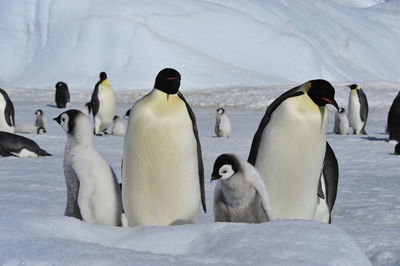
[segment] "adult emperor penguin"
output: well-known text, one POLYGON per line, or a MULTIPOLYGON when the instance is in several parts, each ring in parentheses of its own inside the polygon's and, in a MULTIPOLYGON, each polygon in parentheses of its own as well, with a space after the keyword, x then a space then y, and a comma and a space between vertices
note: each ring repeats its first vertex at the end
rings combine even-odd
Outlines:
POLYGON ((320 179, 318 187, 317 200, 318 202, 315 216, 315 220, 331 224, 331 213, 336 199, 338 183, 339 175, 339 168, 337 160, 333 150, 330 145, 326 141, 326 150, 323 169, 321 173, 320 179))
POLYGON ((365 94, 358 84, 352 84, 347 86, 350 90, 348 106, 348 116, 350 125, 353 129, 353 133, 357 135, 362 134, 366 135, 365 126, 367 121, 368 113, 368 102, 365 94))
POLYGON ((252 165, 233 154, 221 154, 216 160, 214 164, 211 181, 218 180, 214 193, 214 214, 215 222, 232 222, 259 223, 269 221, 269 212, 270 214, 268 195, 264 184, 256 169, 252 165))
POLYGON ((338 112, 336 112, 335 116, 334 133, 343 135, 347 135, 349 132, 349 123, 347 115, 346 109, 340 106, 338 112))
POLYGON ((15 132, 15 123, 14 108, 13 104, 5 90, 4 90, 0 88, 0 131, 8 132, 13 133, 15 132))
POLYGON ((58 122, 67 134, 67 139, 64 157, 64 172, 67 185, 68 195, 66 210, 64 215, 80 218, 89 223, 93 224, 121 226, 122 203, 120 189, 114 172, 111 167, 97 151, 94 147, 89 118, 78 110, 72 109, 62 113, 57 117, 53 119, 58 122))
POLYGON ((216 117, 215 132, 218 137, 222 137, 227 138, 230 136, 231 130, 231 124, 229 119, 224 108, 218 108, 217 111, 216 117))
POLYGON ((140 99, 133 105, 128 124, 124 144, 122 174, 122 194, 125 212, 130 227, 145 225, 167 225, 191 223, 196 223, 201 201, 204 211, 206 211, 204 192, 204 172, 200 145, 195 116, 191 108, 179 90, 181 78, 180 73, 170 67, 160 71, 156 78, 154 88, 149 94, 140 99))
POLYGON ((95 88, 92 94, 90 105, 91 105, 93 115, 94 123, 94 134, 98 135, 102 132, 108 135, 108 127, 112 124, 115 113, 115 97, 113 88, 107 77, 106 72, 101 72, 99 76, 100 76, 100 80, 96 83, 95 88))
POLYGON ((400 142, 400 92, 399 92, 393 101, 388 114, 387 125, 387 130, 389 134, 389 140, 395 140, 399 142, 400 142))
POLYGON ((35 115, 36 115, 35 126, 39 128, 43 128, 45 133, 46 131, 47 133, 47 122, 46 117, 44 113, 41 109, 37 109, 39 110, 36 110, 35 115))
POLYGON ((91 113, 91 107, 90 102, 88 102, 86 103, 85 104, 83 108, 82 111, 86 116, 89 116, 91 113))
POLYGON ((326 128, 328 116, 327 104, 333 104, 338 110, 338 106, 334 98, 335 90, 329 82, 320 79, 309 81, 284 93, 269 106, 254 136, 248 160, 259 172, 266 186, 271 204, 272 219, 280 218, 295 219, 314 219, 317 203, 317 189, 326 149, 326 128))
POLYGON ((126 132, 126 128, 121 118, 117 115, 113 118, 112 134, 116 136, 125 136, 126 132))
POLYGON ((22 158, 26 158, 29 157, 33 158, 41 156, 51 156, 51 154, 40 148, 37 143, 32 140, 28 138, 11 133, 7 132, 0 131, 0 146, 2 146, 2 150, 6 151, 8 154, 22 158))
POLYGON ((70 97, 69 90, 67 84, 61 81, 57 83, 56 82, 55 88, 56 86, 55 101, 58 108, 66 108, 70 103, 70 97))

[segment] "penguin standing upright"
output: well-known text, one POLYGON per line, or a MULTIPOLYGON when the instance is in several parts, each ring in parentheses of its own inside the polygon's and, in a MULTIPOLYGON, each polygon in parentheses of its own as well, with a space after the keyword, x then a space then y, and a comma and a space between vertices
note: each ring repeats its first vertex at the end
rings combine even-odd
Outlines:
POLYGON ((399 92, 393 101, 388 114, 387 125, 387 130, 389 134, 389 140, 395 140, 399 142, 400 142, 400 92, 399 92))
POLYGON ((58 108, 66 108, 70 103, 70 97, 69 90, 67 84, 61 81, 57 83, 56 82, 55 88, 56 86, 55 101, 58 108))
POLYGON ((88 117, 78 110, 72 109, 62 113, 54 119, 63 128, 67 135, 67 140, 64 157, 64 171, 67 184, 68 194, 67 205, 65 215, 81 218, 85 221, 92 224, 121 226, 122 204, 121 194, 115 174, 111 167, 96 150, 93 145, 93 139, 91 133, 91 126, 88 117))
POLYGON ((263 182, 256 169, 246 161, 242 161, 239 157, 233 154, 221 154, 216 160, 214 164, 211 181, 218 180, 214 193, 214 212, 215 222, 232 222, 259 223, 269 221, 269 215, 270 211, 267 191, 263 182))
POLYGON ((347 135, 349 132, 349 123, 346 110, 345 108, 340 107, 338 111, 339 112, 336 112, 335 116, 334 133, 343 135, 347 135))
POLYGON ((45 133, 46 131, 47 133, 47 121, 44 113, 41 109, 37 109, 39 110, 36 110, 35 115, 36 115, 35 126, 39 128, 43 128, 45 133))
POLYGON ((259 172, 265 184, 269 196, 272 213, 272 219, 280 218, 295 219, 314 219, 317 203, 317 191, 326 148, 326 128, 328 117, 328 111, 325 104, 333 104, 338 110, 338 106, 334 98, 335 91, 331 84, 324 80, 311 80, 286 92, 276 99, 268 108, 254 136, 248 160, 259 172))
POLYGON ((14 108, 13 104, 8 95, 4 90, 0 88, 0 131, 8 132, 10 133, 14 133, 15 131, 15 123, 14 108))
POLYGON ((362 134, 366 135, 365 126, 367 122, 368 112, 368 102, 365 94, 358 84, 352 84, 347 86, 350 90, 348 106, 348 118, 350 126, 353 128, 353 133, 356 135, 362 134))
POLYGON ((92 94, 90 105, 92 109, 93 116, 94 122, 94 134, 98 135, 102 132, 108 135, 108 127, 112 124, 115 113, 115 97, 113 88, 110 83, 105 72, 101 72, 99 76, 100 76, 100 80, 96 83, 95 88, 92 94))
POLYGON ((179 90, 181 78, 180 73, 170 67, 160 71, 156 78, 154 88, 149 94, 140 99, 133 105, 128 124, 124 144, 122 174, 122 194, 125 213, 130 227, 145 225, 169 225, 191 223, 196 222, 201 202, 206 212, 204 192, 204 172, 200 145, 195 116, 192 110, 179 90))
POLYGON ((231 124, 229 119, 224 108, 218 108, 217 111, 216 117, 215 132, 218 137, 222 137, 227 138, 230 136, 231 130, 231 124))
POLYGON ((126 128, 121 118, 117 115, 113 118, 112 134, 116 136, 125 136, 126 132, 126 128))

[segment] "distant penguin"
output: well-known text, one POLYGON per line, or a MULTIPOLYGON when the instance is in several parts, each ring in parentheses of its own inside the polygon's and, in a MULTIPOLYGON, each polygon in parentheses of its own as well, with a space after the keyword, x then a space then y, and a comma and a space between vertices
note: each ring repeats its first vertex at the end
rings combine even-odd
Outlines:
POLYGON ((357 135, 361 134, 366 135, 365 126, 367 122, 368 112, 368 102, 365 94, 361 88, 356 84, 352 84, 347 86, 350 90, 348 106, 348 118, 350 126, 353 128, 353 133, 357 135))
POLYGON ((122 203, 120 189, 114 172, 111 167, 96 150, 93 145, 93 140, 91 130, 91 125, 88 117, 78 110, 73 109, 62 113, 57 117, 53 119, 58 122, 67 134, 67 140, 64 157, 64 171, 67 184, 68 194, 67 205, 65 215, 79 218, 80 214, 83 220, 91 224, 121 226, 122 203))
POLYGON ((116 136, 125 136, 126 130, 126 128, 121 118, 117 115, 113 118, 112 134, 116 136))
POLYGON ((400 143, 397 143, 395 147, 394 154, 395 155, 400 155, 400 143))
POLYGON ((115 97, 113 88, 107 77, 106 72, 101 72, 99 76, 100 76, 100 80, 96 83, 95 88, 92 94, 91 101, 90 105, 91 105, 93 115, 94 123, 94 135, 100 135, 101 131, 108 135, 108 127, 112 124, 115 113, 115 97))
POLYGON ((339 175, 339 168, 337 160, 335 155, 331 147, 327 141, 326 146, 326 151, 324 161, 324 166, 322 170, 318 187, 318 191, 317 196, 318 202, 315 216, 315 220, 326 223, 331 223, 331 215, 334 204, 336 199, 338 183, 339 175))
POLYGON ((23 123, 15 126, 15 133, 28 134, 42 134, 46 132, 44 128, 42 127, 38 127, 35 125, 27 123, 23 123))
POLYGON ((8 132, 13 133, 15 132, 15 123, 14 108, 13 104, 8 95, 4 90, 0 88, 0 131, 8 132))
POLYGON ((39 110, 36 110, 35 115, 36 115, 35 126, 39 128, 43 128, 45 133, 46 131, 47 133, 47 120, 44 113, 41 109, 37 109, 39 110))
POLYGON ((335 91, 331 84, 324 80, 311 80, 286 92, 276 99, 268 108, 254 136, 248 160, 249 163, 255 166, 264 182, 268 193, 272 212, 272 219, 314 219, 317 203, 317 190, 326 150, 326 130, 328 115, 326 104, 333 104, 338 110, 338 106, 334 98, 335 91))
POLYGON ((387 125, 387 130, 389 134, 389 140, 395 140, 399 142, 400 140, 400 92, 399 92, 393 101, 388 114, 387 125))
POLYGON ((222 137, 227 138, 230 136, 231 130, 231 124, 229 119, 224 108, 218 108, 217 111, 216 117, 215 132, 218 137, 222 137))
POLYGON ((22 136, 17 135, 12 133, 0 131, 0 146, 2 146, 2 150, 7 152, 7 153, 21 158, 25 158, 29 157, 33 158, 41 156, 51 156, 51 154, 40 148, 37 143, 32 140, 22 136))
POLYGON ((156 78, 154 88, 149 94, 140 99, 133 105, 127 128, 124 144, 122 172, 122 193, 125 213, 130 227, 145 225, 170 225, 192 223, 196 222, 201 202, 206 212, 204 189, 204 173, 201 149, 194 113, 179 90, 181 78, 180 73, 170 67, 160 71, 156 78))
POLYGON ((91 113, 91 106, 90 102, 87 102, 84 106, 82 110, 83 113, 87 116, 89 116, 91 113))
POLYGON ((132 109, 128 109, 125 114, 124 117, 125 118, 129 118, 131 110, 132 109))
POLYGON ((334 133, 343 135, 347 135, 349 132, 349 123, 346 110, 345 108, 340 107, 338 112, 336 112, 335 116, 334 133))
POLYGON ((55 101, 58 108, 66 108, 70 103, 70 97, 69 90, 67 84, 61 81, 55 85, 56 89, 55 97, 55 101))
POLYGON ((221 154, 216 160, 214 164, 211 181, 218 180, 214 193, 214 214, 215 222, 230 222, 259 223, 269 221, 269 215, 270 211, 269 206, 268 195, 264 184, 256 169, 252 165, 245 161, 243 161, 234 154, 221 154))

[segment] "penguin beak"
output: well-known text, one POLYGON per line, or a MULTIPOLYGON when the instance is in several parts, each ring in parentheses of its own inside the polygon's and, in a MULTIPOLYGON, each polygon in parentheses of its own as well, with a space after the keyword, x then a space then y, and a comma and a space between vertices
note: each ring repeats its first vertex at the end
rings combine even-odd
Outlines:
POLYGON ((323 100, 328 103, 333 105, 337 110, 338 111, 339 111, 339 107, 337 103, 334 99, 331 100, 327 98, 323 97, 322 98, 323 100))
POLYGON ((59 116, 52 119, 57 122, 59 125, 61 121, 61 116, 59 116))
POLYGON ((218 174, 215 174, 213 173, 211 178, 210 181, 211 182, 215 180, 217 180, 221 178, 218 174))

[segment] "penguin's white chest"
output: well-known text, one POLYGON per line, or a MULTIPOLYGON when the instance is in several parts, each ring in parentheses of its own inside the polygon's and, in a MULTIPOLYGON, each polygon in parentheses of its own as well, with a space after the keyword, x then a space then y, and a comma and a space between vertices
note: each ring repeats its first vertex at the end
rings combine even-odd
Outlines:
MULTIPOLYGON (((3 99, 0 99, 0 131, 6 131, 4 132, 14 133, 15 131, 15 127, 13 126, 10 127, 7 122, 6 120, 5 113, 6 103, 1 95, 0 96, 3 99)), ((12 119, 10 116, 10 120, 12 121, 12 119)))
POLYGON ((98 98, 99 100, 99 108, 98 112, 96 116, 101 122, 101 128, 104 127, 108 127, 112 122, 112 120, 115 114, 115 97, 114 92, 111 87, 101 86, 99 88, 98 98))
POLYGON ((304 219, 313 219, 315 214, 317 199, 317 188, 324 157, 326 144, 326 137, 327 111, 326 107, 319 107, 306 95, 299 96, 290 98, 281 103, 272 114, 269 122, 265 128, 262 137, 255 166, 258 170, 265 184, 270 200, 273 218, 304 219))
POLYGON ((356 90, 351 90, 349 98, 348 109, 349 109, 348 114, 348 118, 350 126, 356 131, 356 134, 359 134, 363 126, 363 123, 361 119, 360 112, 360 102, 356 90))
POLYGON ((193 131, 192 123, 184 102, 176 95, 171 95, 167 98, 166 94, 155 89, 153 92, 139 101, 134 105, 128 125, 124 144, 123 167, 122 173, 123 179, 123 202, 129 226, 144 225, 165 225, 187 223, 192 223, 196 222, 200 201, 200 195, 197 153, 197 143, 193 131))

